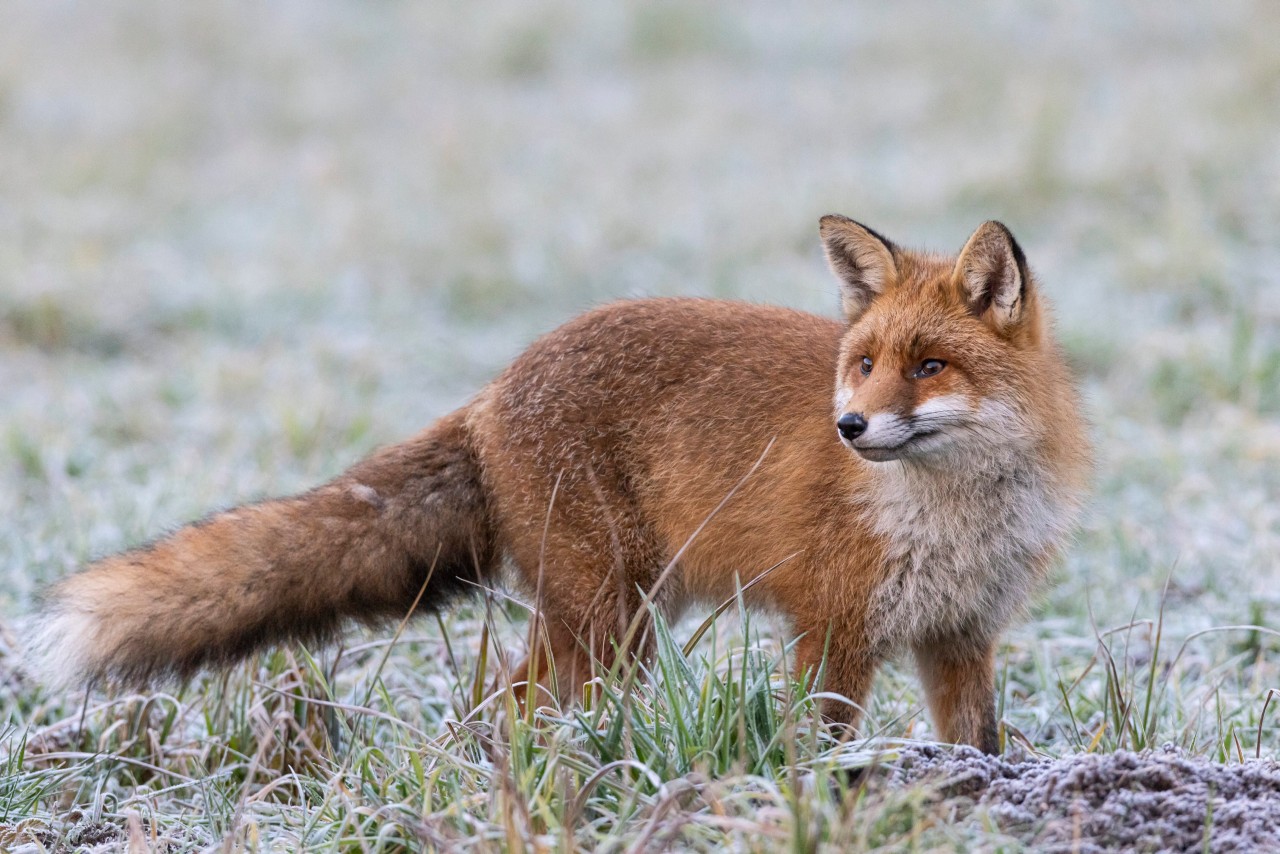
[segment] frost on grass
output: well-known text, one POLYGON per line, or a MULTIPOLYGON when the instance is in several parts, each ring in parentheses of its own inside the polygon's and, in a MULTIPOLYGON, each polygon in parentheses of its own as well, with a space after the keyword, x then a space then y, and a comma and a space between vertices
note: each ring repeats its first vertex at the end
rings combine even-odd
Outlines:
POLYGON ((1280 763, 1269 759, 1233 764, 1213 763, 1169 745, 1156 750, 1071 755, 1057 759, 1009 760, 962 747, 951 750, 926 745, 907 748, 885 771, 884 785, 901 788, 928 785, 943 799, 957 799, 983 811, 1003 828, 1047 851, 1157 850, 1162 851, 1206 850, 1222 852, 1280 850, 1280 763))
MULTIPOLYGON (((1280 536, 1280 164, 1274 112, 1280 4, 1238 0, 1209 4, 895 4, 868 14, 824 4, 531 3, 415 4, 285 3, 249 13, 241 5, 98 0, 91 12, 70 3, 7 3, 0 40, 0 830, 54 828, 46 849, 109 825, 123 846, 130 811, 176 850, 201 850, 227 836, 273 850, 374 850, 459 840, 477 851, 536 845, 652 850, 661 825, 687 850, 862 849, 979 850, 1120 834, 1145 809, 1182 835, 1146 847, 1199 847, 1206 823, 1219 849, 1273 807, 1246 776, 1266 766, 1210 767, 1208 760, 1278 753, 1280 715, 1265 713, 1267 688, 1280 684, 1280 536), (1002 716, 1041 752, 1106 754, 1172 742, 1189 753, 1154 757, 1162 776, 1138 775, 1123 752, 1050 764, 965 760, 966 783, 923 814, 914 789, 895 788, 879 810, 796 785, 798 769, 829 776, 827 740, 797 743, 767 690, 727 708, 703 702, 700 684, 680 706, 636 713, 605 743, 574 716, 534 723, 509 746, 460 726, 498 675, 496 648, 518 648, 525 625, 485 624, 474 610, 413 628, 413 643, 362 638, 318 667, 292 648, 252 661, 234 677, 201 676, 169 698, 42 692, 11 669, 39 590, 83 565, 223 506, 312 487, 379 444, 404 438, 466 399, 536 336, 585 307, 625 296, 729 296, 835 314, 837 299, 819 256, 816 217, 838 210, 928 248, 954 246, 989 216, 1009 222, 1033 259, 1086 392, 1100 457, 1090 520, 1034 620, 1009 635, 1001 653, 1002 716), (698 773, 706 802, 664 800, 659 788, 698 773)), ((868 716, 887 739, 928 737, 918 683, 907 666, 881 673, 868 716)), ((950 753, 913 760, 961 774, 950 753)), ((707 696, 732 687, 724 672, 707 696)))

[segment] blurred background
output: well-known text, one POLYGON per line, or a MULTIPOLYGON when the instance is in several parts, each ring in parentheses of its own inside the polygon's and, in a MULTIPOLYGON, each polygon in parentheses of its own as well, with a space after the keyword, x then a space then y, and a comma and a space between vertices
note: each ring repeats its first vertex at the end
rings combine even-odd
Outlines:
POLYGON ((659 294, 718 295, 836 313, 836 288, 820 257, 815 224, 828 211, 851 215, 904 244, 955 252, 979 221, 998 217, 1013 228, 1056 306, 1062 336, 1084 381, 1100 451, 1095 509, 1053 595, 1023 636, 1088 633, 1086 608, 1100 620, 1152 612, 1170 572, 1169 617, 1186 627, 1270 619, 1280 604, 1280 243, 1280 5, 1264 2, 803 4, 634 2, 163 2, 7 2, 0 31, 0 614, 12 619, 45 580, 219 506, 305 487, 461 403, 537 335, 583 309, 610 299, 659 294))

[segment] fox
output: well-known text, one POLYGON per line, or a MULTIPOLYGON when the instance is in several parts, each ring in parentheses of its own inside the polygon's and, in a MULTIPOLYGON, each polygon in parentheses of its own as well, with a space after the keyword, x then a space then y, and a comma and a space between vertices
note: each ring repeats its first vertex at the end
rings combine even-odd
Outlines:
POLYGON ((850 218, 832 214, 818 223, 826 260, 839 285, 841 321, 780 307, 696 298, 643 298, 597 307, 538 339, 471 400, 406 441, 376 451, 335 478, 306 492, 219 511, 140 547, 98 560, 47 589, 28 639, 30 669, 53 688, 108 683, 140 687, 232 664, 264 648, 288 642, 324 643, 354 623, 377 625, 446 608, 507 576, 532 596, 543 638, 508 676, 523 699, 573 698, 601 667, 652 654, 652 643, 623 648, 628 626, 656 611, 673 620, 694 604, 742 596, 748 606, 781 615, 795 632, 795 672, 822 679, 822 717, 856 732, 878 668, 894 656, 912 656, 938 740, 998 751, 994 669, 999 639, 1043 589, 1078 520, 1091 470, 1091 451, 1077 386, 1053 330, 1046 299, 1010 229, 993 220, 979 226, 956 256, 909 250, 850 218))

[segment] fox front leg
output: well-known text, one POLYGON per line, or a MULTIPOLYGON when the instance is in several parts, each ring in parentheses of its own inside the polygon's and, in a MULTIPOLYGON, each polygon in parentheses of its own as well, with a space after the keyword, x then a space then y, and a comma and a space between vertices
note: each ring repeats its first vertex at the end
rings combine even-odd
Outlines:
POLYGON ((973 745, 989 755, 998 753, 995 701, 995 647, 993 642, 961 638, 944 638, 917 643, 913 649, 930 713, 941 740, 949 743, 973 745))
POLYGON ((879 661, 860 644, 853 643, 849 635, 840 633, 843 627, 834 624, 811 628, 797 643, 796 673, 806 674, 814 689, 834 696, 824 698, 820 708, 823 718, 832 723, 846 725, 851 733, 859 728, 879 661), (816 682, 820 672, 822 676, 821 683, 816 682))

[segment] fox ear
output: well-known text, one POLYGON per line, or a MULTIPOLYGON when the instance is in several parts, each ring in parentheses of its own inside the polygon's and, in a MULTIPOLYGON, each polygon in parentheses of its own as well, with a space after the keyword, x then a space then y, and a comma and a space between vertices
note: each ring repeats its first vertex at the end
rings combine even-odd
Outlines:
POLYGON ((1026 312, 1029 277, 1024 254, 1008 228, 998 221, 987 221, 977 228, 961 252, 953 275, 971 312, 999 331, 1005 331, 1020 322, 1026 312))
POLYGON ((842 306, 848 322, 856 321, 876 297, 882 294, 897 275, 893 244, 874 231, 841 215, 827 215, 820 219, 820 232, 829 266, 841 283, 842 306))

